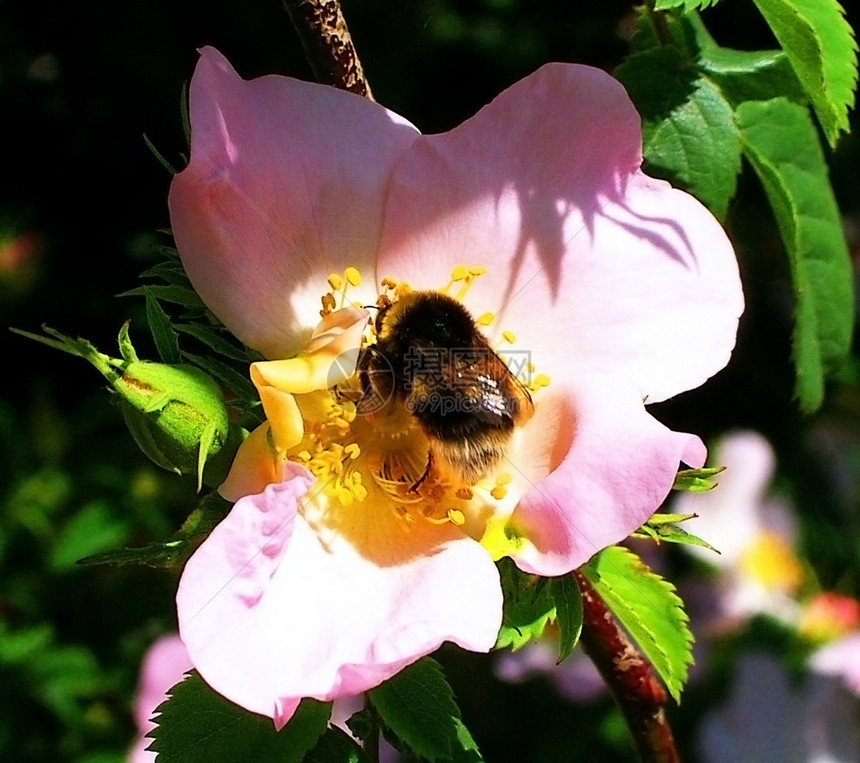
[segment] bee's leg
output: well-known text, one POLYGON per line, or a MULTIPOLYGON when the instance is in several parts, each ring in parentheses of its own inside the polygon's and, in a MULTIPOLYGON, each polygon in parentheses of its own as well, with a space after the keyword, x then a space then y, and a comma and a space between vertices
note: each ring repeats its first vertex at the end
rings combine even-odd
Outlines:
POLYGON ((417 493, 419 488, 428 476, 431 470, 433 462, 432 456, 432 452, 428 452, 427 464, 423 473, 419 479, 411 486, 408 492, 411 494, 417 493))

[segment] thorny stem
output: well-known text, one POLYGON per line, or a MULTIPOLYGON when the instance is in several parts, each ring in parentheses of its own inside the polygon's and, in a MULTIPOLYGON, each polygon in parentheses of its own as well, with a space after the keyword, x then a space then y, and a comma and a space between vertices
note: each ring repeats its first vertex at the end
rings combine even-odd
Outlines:
POLYGON ((583 607, 583 624, 581 642, 586 653, 594 663, 612 692, 625 718, 640 759, 644 763, 679 763, 680 759, 664 709, 667 699, 667 694, 650 664, 632 643, 595 589, 582 573, 575 571, 574 576, 582 593, 583 607))
POLYGON ((307 58, 315 75, 319 81, 357 94, 373 100, 371 90, 364 73, 341 10, 339 0, 281 0, 299 36, 307 58))

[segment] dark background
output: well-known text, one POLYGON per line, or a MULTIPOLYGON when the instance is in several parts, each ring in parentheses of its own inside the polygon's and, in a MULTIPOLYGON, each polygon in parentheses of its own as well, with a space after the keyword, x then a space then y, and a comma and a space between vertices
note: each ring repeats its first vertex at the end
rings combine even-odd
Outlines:
MULTIPOLYGON (((87 339, 111 353, 121 323, 132 318, 132 336, 141 356, 155 358, 140 299, 112 296, 138 285, 137 274, 160 259, 152 248, 168 223, 166 196, 170 177, 144 144, 143 133, 177 166, 185 146, 180 117, 181 96, 202 45, 215 45, 245 78, 275 72, 312 79, 295 34, 279 3, 82 0, 77 3, 0 1, 0 106, 5 137, 0 192, 0 324, 37 332, 41 323, 87 339)), ((79 568, 73 559, 95 551, 165 538, 180 524, 192 502, 192 483, 159 471, 135 448, 97 373, 84 363, 4 331, 0 334, 3 389, 0 406, 0 746, 19 760, 117 760, 133 733, 128 710, 140 655, 156 635, 172 628, 174 573, 133 568, 79 568)), ((740 426, 764 432, 775 445, 783 468, 780 484, 793 496, 801 514, 803 550, 824 585, 857 595, 859 563, 858 516, 860 394, 852 366, 846 369, 821 413, 801 418, 793 402, 790 344, 792 301, 784 254, 754 176, 745 171, 727 224, 741 259, 748 305, 732 365, 713 382, 653 411, 668 425, 709 437, 740 426)), ((377 100, 405 116, 427 133, 452 128, 513 82, 550 60, 588 63, 611 70, 625 55, 632 8, 628 2, 571 3, 545 0, 344 0, 345 13, 377 100)), ((444 652, 469 724, 488 760, 557 760, 561 749, 569 759, 631 760, 621 721, 608 701, 584 708, 561 703, 540 680, 519 688, 499 684, 489 673, 490 659, 444 652)), ((703 16, 720 43, 740 48, 772 48, 775 43, 751 3, 726 1, 703 16)), ((855 256, 860 235, 857 138, 849 135, 828 158, 855 256)), ((694 705, 677 718, 684 746, 699 708, 694 705)))

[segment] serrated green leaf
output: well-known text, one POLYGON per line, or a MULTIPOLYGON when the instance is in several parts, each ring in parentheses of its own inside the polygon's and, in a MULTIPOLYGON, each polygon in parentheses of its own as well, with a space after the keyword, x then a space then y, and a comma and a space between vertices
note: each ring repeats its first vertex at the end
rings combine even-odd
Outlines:
POLYGON ((540 638, 549 622, 556 618, 556 607, 549 579, 521 572, 510 559, 503 558, 498 563, 504 600, 503 620, 495 648, 511 647, 515 651, 533 640, 540 638))
POLYGON ((157 752, 159 763, 234 763, 238 760, 278 761, 282 763, 299 763, 325 732, 331 712, 331 704, 306 699, 302 701, 293 717, 279 733, 270 719, 247 711, 228 701, 208 687, 194 670, 185 679, 170 690, 169 699, 157 707, 155 720, 157 727, 147 735, 154 740, 148 749, 157 752))
POLYGON ((714 83, 686 61, 676 49, 662 46, 630 56, 614 73, 624 85, 642 118, 645 166, 648 173, 665 179, 688 190, 706 205, 720 219, 724 218, 735 190, 737 176, 740 171, 740 143, 731 106, 714 83))
POLYGON ((844 18, 844 11, 836 0, 754 0, 787 56, 814 109, 826 137, 831 146, 835 146, 841 132, 849 130, 848 112, 854 102, 854 93, 857 82, 857 47, 851 27, 844 18))
POLYGON ((244 363, 250 363, 247 351, 243 348, 237 346, 232 342, 225 339, 212 329, 195 323, 189 324, 175 324, 174 328, 178 331, 193 337, 210 348, 218 354, 230 359, 244 363))
POLYGON ((170 318, 160 305, 156 297, 151 293, 150 289, 155 287, 143 287, 146 300, 146 315, 155 344, 160 357, 164 363, 173 364, 179 363, 181 359, 178 343, 178 338, 170 323, 170 318))
POLYGON ((457 742, 454 746, 452 758, 452 763, 482 763, 483 758, 476 743, 471 734, 459 718, 454 720, 457 732, 457 742))
POLYGON ((825 376, 836 370, 850 349, 853 324, 853 280, 851 264, 838 210, 829 181, 826 167, 815 129, 805 109, 781 98, 765 102, 746 102, 737 109, 737 116, 745 153, 761 181, 770 203, 789 258, 797 303, 793 350, 797 374, 796 392, 802 411, 809 412, 817 409, 823 400, 825 376))
POLYGON ((396 675, 368 693, 369 700, 387 727, 416 754, 430 761, 441 760, 451 760, 453 751, 459 747, 459 726, 456 722, 461 716, 453 697, 453 693, 438 664, 434 660, 425 657, 405 668, 396 675))
POLYGON ((607 605, 637 644, 664 682, 671 696, 679 703, 681 691, 687 677, 689 665, 693 663, 692 650, 693 637, 688 628, 688 618, 673 585, 653 572, 633 553, 623 547, 610 547, 603 550, 581 569, 607 605))
POLYGON ((581 634, 583 618, 583 606, 581 592, 572 575, 564 575, 551 579, 551 595, 555 605, 556 619, 559 631, 559 641, 557 662, 560 663, 570 655, 577 643, 581 634))
POLYGON ((655 0, 654 6, 654 10, 659 11, 671 10, 679 7, 683 13, 688 13, 694 10, 704 9, 710 6, 716 5, 719 0, 655 0))
POLYGON ((314 747, 304 756, 303 763, 367 763, 369 759, 364 752, 349 735, 339 728, 330 726, 314 747))
POLYGON ((745 51, 722 47, 715 42, 697 14, 690 14, 681 21, 686 33, 686 39, 693 40, 696 48, 697 66, 719 86, 726 99, 734 106, 746 100, 766 100, 782 96, 801 104, 806 104, 808 100, 804 91, 785 52, 781 50, 745 51))

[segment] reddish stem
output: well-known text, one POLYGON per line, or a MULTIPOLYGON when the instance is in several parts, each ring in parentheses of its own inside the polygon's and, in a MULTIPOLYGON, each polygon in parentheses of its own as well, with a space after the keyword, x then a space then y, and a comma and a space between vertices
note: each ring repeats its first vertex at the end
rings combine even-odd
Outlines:
POLYGON ((281 0, 299 36, 307 58, 318 81, 373 99, 370 87, 366 79, 354 45, 341 10, 339 0, 281 0))
POLYGON ((630 640, 590 582, 581 572, 575 570, 574 575, 582 594, 583 606, 583 623, 581 642, 586 653, 594 663, 612 692, 625 718, 639 756, 643 763, 679 763, 680 759, 675 744, 671 729, 667 721, 664 707, 668 699, 667 694, 650 664, 630 640))

